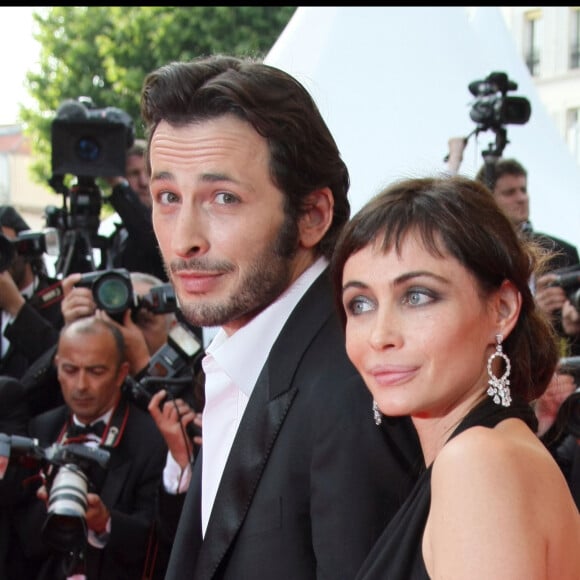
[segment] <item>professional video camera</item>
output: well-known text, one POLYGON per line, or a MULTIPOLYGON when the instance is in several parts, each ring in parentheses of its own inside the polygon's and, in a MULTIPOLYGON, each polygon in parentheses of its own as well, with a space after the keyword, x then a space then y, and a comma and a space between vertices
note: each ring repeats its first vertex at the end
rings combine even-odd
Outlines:
MULTIPOLYGON (((493 180, 493 167, 495 162, 502 154, 504 149, 508 142, 505 125, 512 124, 526 124, 531 116, 531 104, 527 98, 515 96, 506 96, 509 91, 517 90, 518 85, 514 81, 510 80, 505 72, 492 72, 486 78, 469 82, 468 89, 475 98, 470 111, 470 118, 478 125, 465 139, 466 144, 470 137, 484 131, 491 130, 495 133, 495 143, 490 143, 488 148, 482 152, 486 168, 486 181, 490 184, 493 180)), ((444 161, 449 160, 447 155, 444 161)))
POLYGON ((126 112, 114 107, 96 108, 89 97, 80 97, 76 100, 70 99, 64 101, 58 109, 51 127, 52 153, 52 176, 49 183, 56 192, 63 195, 63 205, 61 209, 51 207, 47 214, 47 223, 61 230, 63 251, 56 265, 56 272, 65 276, 72 271, 86 272, 95 270, 106 263, 106 253, 108 249, 108 239, 98 235, 103 195, 94 178, 124 175, 126 170, 126 151, 134 143, 134 128, 132 119, 126 112), (77 183, 69 189, 65 184, 65 174, 71 174, 77 177, 77 183), (95 264, 94 250, 101 250, 101 263, 95 264))
POLYGON ((47 228, 41 232, 25 231, 27 232, 20 232, 16 238, 12 239, 0 234, 0 272, 7 270, 16 256, 21 256, 28 260, 40 257, 45 253, 54 256, 59 256, 59 239, 57 230, 53 228, 47 228))
POLYGON ((87 473, 95 466, 106 470, 110 456, 109 451, 96 447, 90 447, 80 443, 54 444, 47 448, 41 448, 36 439, 0 433, 0 458, 8 458, 0 472, 0 480, 4 476, 9 463, 19 463, 31 468, 38 467, 43 471, 49 496, 47 517, 41 531, 43 541, 50 547, 61 552, 78 552, 85 546, 87 538, 86 511, 87 507, 87 496, 90 481, 87 473))
POLYGON ((493 72, 484 79, 473 81, 467 85, 471 93, 476 98, 472 105, 470 116, 472 120, 480 125, 482 130, 490 129, 495 130, 500 129, 507 124, 526 124, 531 116, 531 104, 527 98, 514 96, 507 96, 507 92, 517 90, 518 84, 509 79, 505 72, 493 72))
POLYGON ((580 312, 580 270, 576 269, 572 270, 569 269, 563 270, 556 271, 556 279, 548 285, 551 286, 558 286, 564 289, 568 299, 573 306, 580 312))
POLYGON ((68 174, 93 177, 102 176, 113 177, 126 174, 126 150, 133 145, 135 135, 132 117, 117 107, 96 108, 89 97, 80 97, 76 100, 70 99, 64 101, 58 109, 52 125, 52 173, 59 175, 68 174))
POLYGON ((93 298, 98 308, 104 310, 114 319, 121 323, 125 311, 130 308, 134 321, 139 309, 144 308, 155 314, 163 314, 177 311, 177 303, 173 286, 168 283, 153 287, 145 296, 138 296, 134 292, 129 271, 124 268, 107 270, 91 272, 83 274, 75 286, 88 288, 92 290, 93 298))

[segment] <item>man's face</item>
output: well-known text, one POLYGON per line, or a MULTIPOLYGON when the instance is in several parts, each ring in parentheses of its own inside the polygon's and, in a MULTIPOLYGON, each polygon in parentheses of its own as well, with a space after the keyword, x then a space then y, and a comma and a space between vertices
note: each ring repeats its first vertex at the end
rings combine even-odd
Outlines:
POLYGON ((529 199, 527 189, 527 179, 525 175, 506 174, 497 179, 493 193, 498 204, 511 221, 517 228, 529 219, 529 199))
POLYGON ((151 144, 153 223, 163 257, 184 314, 194 326, 222 326, 230 334, 245 324, 278 297, 301 272, 296 250, 299 246, 297 227, 286 216, 284 210, 284 194, 272 183, 269 166, 270 157, 267 142, 248 124, 231 115, 177 128, 161 121, 155 132, 151 144))
POLYGON ((128 363, 119 364, 119 357, 112 334, 105 329, 98 329, 93 333, 81 333, 68 329, 60 338, 55 360, 62 394, 67 405, 83 423, 88 424, 116 406, 121 394, 121 386, 128 372, 128 363))
POLYGON ((145 159, 143 155, 136 154, 134 155, 128 155, 126 163, 126 178, 130 186, 137 194, 141 202, 148 207, 151 207, 151 198, 149 190, 149 177, 147 173, 145 159))

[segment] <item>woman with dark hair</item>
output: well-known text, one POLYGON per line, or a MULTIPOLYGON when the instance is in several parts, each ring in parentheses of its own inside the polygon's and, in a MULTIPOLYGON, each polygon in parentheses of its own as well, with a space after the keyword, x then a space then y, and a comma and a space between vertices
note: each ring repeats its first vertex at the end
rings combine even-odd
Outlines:
POLYGON ((357 580, 428 578, 463 579, 577 579, 580 568, 580 517, 560 468, 535 434, 537 422, 530 404, 544 392, 558 363, 557 343, 550 323, 536 306, 527 281, 547 256, 521 240, 485 186, 466 178, 457 177, 412 179, 395 183, 366 204, 346 226, 338 241, 332 265, 335 288, 345 324, 347 353, 373 396, 374 419, 379 425, 384 416, 410 416, 418 433, 426 467, 414 490, 373 548, 359 572, 357 580))

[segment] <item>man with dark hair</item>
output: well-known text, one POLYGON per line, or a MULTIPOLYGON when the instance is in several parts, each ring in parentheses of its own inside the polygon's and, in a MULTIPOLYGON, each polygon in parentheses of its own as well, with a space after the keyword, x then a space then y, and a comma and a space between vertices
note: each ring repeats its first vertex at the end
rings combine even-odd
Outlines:
MULTIPOLYGON (((415 470, 422 462, 415 434, 406 418, 376 426, 369 392, 348 360, 328 274, 328 260, 339 232, 349 217, 349 175, 334 140, 308 91, 295 79, 279 69, 248 59, 218 56, 186 62, 173 62, 147 75, 142 92, 142 115, 149 133, 149 158, 154 228, 184 316, 195 326, 220 326, 204 357, 205 395, 202 448, 191 467, 188 457, 171 457, 164 478, 166 492, 187 492, 167 571, 167 580, 265 578, 278 580, 324 578, 351 580, 380 532, 406 496, 415 470)), ((149 408, 163 433, 178 432, 184 419, 166 402, 162 410, 149 408)), ((160 514, 170 513, 162 502, 160 514)))
MULTIPOLYGON (((63 295, 60 281, 49 277, 41 256, 25 256, 16 252, 6 270, 0 272, 0 374, 20 379, 29 366, 58 340, 58 333, 64 322, 61 314, 60 303, 63 295)), ((3 236, 12 242, 22 232, 30 229, 18 212, 11 206, 0 206, 0 229, 3 236)))
MULTIPOLYGON (((484 164, 477 173, 476 179, 487 185, 492 192, 498 204, 522 236, 530 238, 539 243, 548 251, 555 253, 549 263, 549 271, 566 269, 580 266, 580 260, 577 248, 568 242, 552 235, 535 231, 532 226, 529 215, 530 215, 527 171, 521 163, 512 158, 500 158, 494 162, 484 164)), ((552 285, 556 275, 549 273, 533 281, 535 300, 539 307, 550 316, 558 333, 562 338, 561 344, 562 356, 573 354, 580 354, 580 341, 566 335, 562 326, 562 308, 567 298, 566 293, 562 287, 552 285)))

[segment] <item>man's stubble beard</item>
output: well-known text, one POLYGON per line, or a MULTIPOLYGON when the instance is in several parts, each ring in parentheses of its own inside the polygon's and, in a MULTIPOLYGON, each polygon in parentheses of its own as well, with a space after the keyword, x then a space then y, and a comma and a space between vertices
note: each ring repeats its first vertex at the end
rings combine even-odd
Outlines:
MULTIPOLYGON (((266 248, 255 258, 238 289, 237 293, 229 296, 220 302, 211 301, 195 303, 188 302, 179 297, 180 309, 189 323, 195 326, 220 326, 230 323, 243 317, 251 318, 266 308, 288 288, 292 274, 292 261, 298 250, 298 226, 286 212, 285 219, 271 248, 266 248)), ((171 268, 167 268, 169 277, 171 278, 171 268)))

